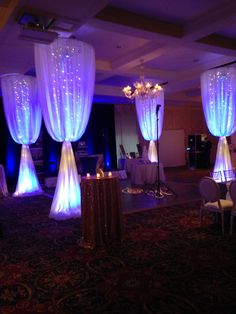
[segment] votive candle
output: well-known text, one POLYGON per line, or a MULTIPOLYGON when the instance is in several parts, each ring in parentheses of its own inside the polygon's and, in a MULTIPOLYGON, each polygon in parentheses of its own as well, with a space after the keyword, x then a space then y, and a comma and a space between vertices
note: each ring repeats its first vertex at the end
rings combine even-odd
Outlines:
POLYGON ((86 176, 88 178, 90 178, 90 173, 87 173, 86 176))
POLYGON ((98 178, 100 178, 100 173, 97 173, 96 176, 98 178))
POLYGON ((112 176, 112 172, 108 172, 108 176, 111 177, 112 176))

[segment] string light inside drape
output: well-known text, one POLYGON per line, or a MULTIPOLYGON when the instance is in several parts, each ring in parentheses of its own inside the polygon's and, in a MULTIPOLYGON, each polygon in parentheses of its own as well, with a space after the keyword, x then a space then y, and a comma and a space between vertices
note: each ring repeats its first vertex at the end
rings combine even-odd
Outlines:
POLYGON ((142 134, 145 140, 150 141, 148 151, 148 157, 151 162, 157 162, 158 160, 157 152, 155 142, 157 139, 157 105, 161 105, 158 114, 158 140, 160 137, 162 132, 164 113, 164 94, 163 90, 159 90, 158 92, 154 94, 150 93, 150 94, 139 95, 135 97, 135 102, 137 115, 140 128, 142 134))
POLYGON ((202 102, 205 118, 209 131, 215 136, 220 137, 218 143, 216 159, 214 167, 215 172, 226 170, 231 170, 232 166, 230 156, 228 145, 226 137, 235 132, 236 128, 236 68, 231 66, 232 67, 226 67, 218 68, 207 71, 201 75, 201 88, 202 102))
POLYGON ((62 219, 75 218, 81 216, 81 194, 77 170, 72 147, 70 142, 77 141, 84 133, 88 122, 91 110, 94 86, 95 70, 95 58, 94 49, 89 45, 76 39, 58 38, 51 45, 35 44, 35 59, 36 71, 38 80, 40 100, 42 105, 43 116, 47 130, 52 138, 56 141, 63 142, 60 166, 59 171, 56 188, 50 212, 50 217, 57 219, 62 219))
POLYGON ((14 196, 21 196, 23 195, 41 193, 41 188, 36 173, 29 147, 29 145, 35 143, 38 138, 40 131, 42 119, 41 109, 38 102, 38 98, 36 80, 34 77, 18 74, 9 74, 3 76, 1 79, 1 84, 4 108, 7 124, 11 135, 14 141, 19 144, 22 144, 20 166, 17 184, 14 196))

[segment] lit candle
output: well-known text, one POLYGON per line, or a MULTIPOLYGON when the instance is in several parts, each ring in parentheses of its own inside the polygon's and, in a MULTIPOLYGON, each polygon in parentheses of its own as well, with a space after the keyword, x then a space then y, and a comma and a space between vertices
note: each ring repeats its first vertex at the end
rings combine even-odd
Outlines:
POLYGON ((112 172, 108 172, 108 176, 111 177, 112 176, 112 172))
POLYGON ((87 173, 86 176, 88 178, 90 178, 90 173, 87 173))
POLYGON ((96 176, 98 178, 100 178, 100 173, 97 173, 96 176))

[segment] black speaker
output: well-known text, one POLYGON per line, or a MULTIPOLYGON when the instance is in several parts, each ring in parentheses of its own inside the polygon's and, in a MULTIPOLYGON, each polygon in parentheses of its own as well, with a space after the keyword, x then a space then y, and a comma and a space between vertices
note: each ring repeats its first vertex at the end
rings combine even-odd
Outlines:
POLYGON ((194 151, 195 149, 195 135, 189 135, 188 138, 188 150, 190 151, 194 151))
POLYGON ((202 147, 202 135, 200 134, 196 134, 198 135, 189 135, 188 138, 188 150, 191 151, 201 151, 202 147))

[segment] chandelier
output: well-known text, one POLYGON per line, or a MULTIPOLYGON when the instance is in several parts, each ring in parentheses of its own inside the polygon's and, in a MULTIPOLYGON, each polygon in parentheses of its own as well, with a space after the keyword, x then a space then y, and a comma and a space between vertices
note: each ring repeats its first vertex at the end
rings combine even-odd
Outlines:
POLYGON ((162 88, 161 86, 157 84, 153 85, 152 82, 148 81, 145 81, 143 76, 140 77, 140 82, 135 82, 133 85, 133 89, 132 87, 128 85, 123 88, 123 92, 127 98, 132 99, 133 99, 136 97, 151 97, 155 96, 158 91, 162 90, 162 88))
POLYGON ((141 64, 140 69, 141 73, 140 77, 140 81, 133 84, 133 87, 129 86, 129 85, 123 88, 123 90, 122 90, 125 96, 130 99, 133 99, 137 97, 155 97, 159 90, 160 91, 164 89, 159 85, 157 84, 153 85, 152 82, 148 81, 145 81, 143 71, 143 64, 141 64))
POLYGON ((130 99, 134 99, 136 97, 153 97, 158 91, 162 90, 162 88, 159 84, 153 85, 150 81, 146 81, 142 80, 139 82, 135 82, 133 85, 134 89, 130 86, 129 85, 123 88, 123 91, 126 97, 130 99))

